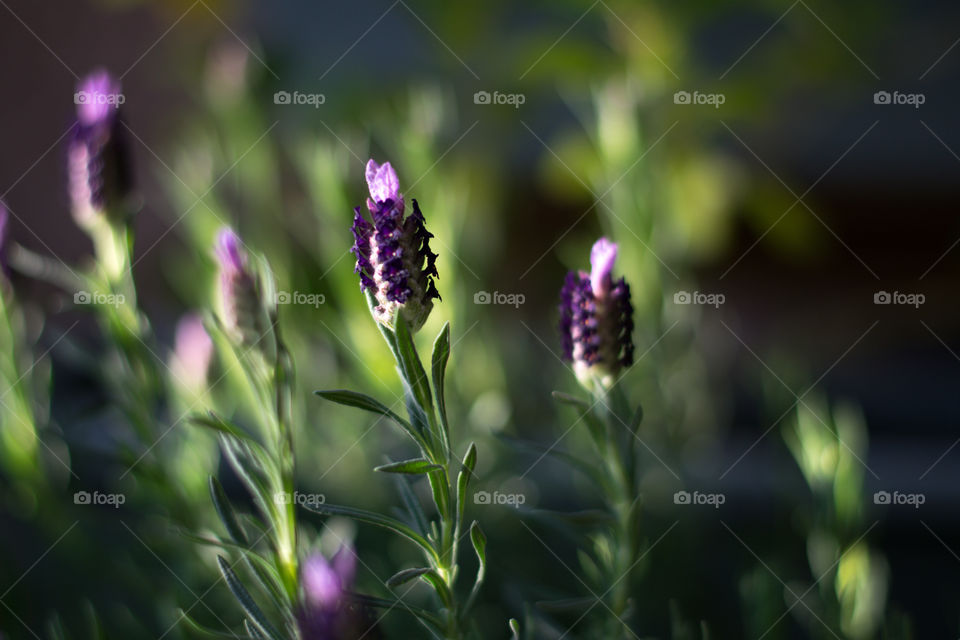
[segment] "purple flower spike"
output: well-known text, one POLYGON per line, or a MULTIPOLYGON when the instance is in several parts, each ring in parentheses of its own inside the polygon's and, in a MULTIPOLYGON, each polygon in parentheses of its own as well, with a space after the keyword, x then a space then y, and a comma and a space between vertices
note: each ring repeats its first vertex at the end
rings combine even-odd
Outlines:
POLYGON ((617 254, 617 245, 602 237, 593 247, 591 254, 592 272, 588 274, 582 271, 569 273, 561 290, 560 315, 560 329, 564 359, 573 362, 575 372, 582 383, 589 386, 590 381, 598 381, 603 387, 609 387, 621 369, 633 364, 633 310, 630 300, 629 286, 622 277, 614 282, 611 273, 617 254))
POLYGON ((104 216, 115 222, 125 222, 127 214, 125 204, 133 187, 125 135, 120 121, 119 108, 124 99, 119 84, 106 71, 98 71, 84 78, 73 97, 77 107, 77 121, 68 149, 68 182, 74 217, 81 226, 87 226, 104 216))
POLYGON ((348 591, 352 589, 355 574, 356 556, 351 546, 344 544, 330 560, 319 553, 311 554, 301 565, 301 574, 302 602, 297 616, 298 624, 303 640, 335 640, 354 636, 349 633, 356 628, 355 612, 350 609, 346 597, 348 591))
POLYGON ((352 251, 356 257, 356 271, 360 276, 362 291, 372 291, 377 303, 373 313, 379 322, 392 327, 397 312, 401 312, 413 332, 421 328, 433 307, 433 299, 440 299, 434 280, 438 275, 436 267, 436 255, 430 250, 429 239, 433 237, 426 229, 423 215, 416 200, 413 200, 413 212, 404 219, 405 205, 396 173, 389 162, 379 165, 372 158, 366 166, 366 177, 370 193, 367 203, 372 223, 363 216, 360 206, 356 208, 352 230, 355 241, 352 251))
POLYGON ((261 299, 258 278, 248 265, 248 257, 241 245, 241 240, 231 228, 222 228, 216 237, 214 252, 219 267, 221 318, 224 326, 234 339, 242 345, 250 347, 263 343, 265 347, 269 347, 268 341, 262 339, 270 326, 261 299))

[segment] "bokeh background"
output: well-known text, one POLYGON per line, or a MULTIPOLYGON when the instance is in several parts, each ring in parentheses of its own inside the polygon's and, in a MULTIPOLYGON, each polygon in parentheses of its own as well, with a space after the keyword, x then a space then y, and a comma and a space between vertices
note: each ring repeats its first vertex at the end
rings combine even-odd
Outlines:
MULTIPOLYGON (((555 304, 565 271, 586 266, 590 244, 603 233, 622 244, 618 269, 634 285, 639 363, 626 374, 631 397, 644 405, 644 535, 653 546, 635 590, 642 637, 696 637, 702 621, 717 638, 878 637, 884 626, 889 637, 950 637, 960 631, 960 523, 956 386, 960 381, 960 316, 954 293, 960 265, 958 89, 960 10, 954 3, 696 2, 395 2, 57 1, 1 0, 2 69, 0 197, 13 213, 9 233, 19 244, 73 266, 89 261, 92 247, 70 218, 64 167, 78 78, 101 66, 121 77, 141 208, 136 220, 136 277, 141 305, 155 329, 157 361, 167 361, 180 315, 209 306, 214 268, 208 249, 216 229, 229 222, 272 262, 281 290, 324 295, 323 305, 289 305, 280 311, 298 370, 301 485, 338 502, 388 510, 396 500, 391 485, 368 470, 405 446, 385 425, 309 397, 315 388, 355 387, 392 402, 400 388, 357 287, 349 250, 351 209, 364 199, 363 168, 368 156, 393 162, 406 195, 417 199, 436 238, 442 300, 423 332, 425 340, 452 323, 451 402, 457 442, 478 441, 482 488, 525 495, 524 508, 476 504, 472 512, 489 533, 492 570, 483 598, 484 637, 506 637, 504 620, 539 602, 581 591, 574 539, 540 516, 538 509, 587 509, 595 496, 588 482, 534 445, 578 452, 588 441, 549 393, 577 388, 560 355, 555 304), (870 541, 858 622, 811 620, 792 604, 790 590, 836 601, 833 575, 819 585, 817 520, 824 503, 790 452, 798 408, 813 425, 859 424, 852 485, 857 517, 842 544, 870 541), (672 498, 681 489, 723 493, 721 508, 685 508, 672 498), (875 504, 877 491, 924 495, 921 507, 875 504), (875 304, 877 292, 923 294, 920 306, 875 304), (278 104, 277 92, 322 95, 322 104, 278 104), (922 104, 884 104, 878 93, 922 96, 922 104), (482 292, 511 295, 522 304, 483 304, 482 292), (683 293, 711 295, 723 304, 683 304, 683 293), (685 104, 679 92, 708 97, 723 104, 685 104), (480 92, 508 97, 515 104, 486 104, 480 92)), ((0 471, 0 630, 5 638, 44 637, 57 616, 70 637, 97 637, 87 621, 94 610, 105 637, 188 637, 175 612, 205 600, 193 614, 235 622, 237 616, 209 557, 185 551, 176 526, 213 527, 204 480, 219 465, 214 443, 189 433, 174 400, 163 410, 185 511, 173 510, 117 453, 124 428, 90 363, 106 348, 96 323, 53 287, 13 273, 38 376, 49 395, 49 418, 37 421, 47 457, 41 482, 10 467, 0 471), (74 492, 99 490, 129 495, 120 509, 73 504, 74 492)), ((360 585, 375 594, 408 551, 360 527, 357 548, 373 550, 360 585)), ((560 615, 542 623, 537 637, 562 637, 560 615)), ((227 488, 242 501, 242 487, 221 469, 227 488)))

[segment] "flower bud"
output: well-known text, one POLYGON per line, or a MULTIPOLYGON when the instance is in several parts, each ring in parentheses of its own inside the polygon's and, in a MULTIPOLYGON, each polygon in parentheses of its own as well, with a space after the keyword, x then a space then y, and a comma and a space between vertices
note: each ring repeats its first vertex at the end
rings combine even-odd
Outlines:
POLYGON ((269 340, 263 340, 264 335, 270 330, 270 322, 263 304, 260 292, 260 283, 255 271, 250 268, 248 255, 241 246, 241 240, 231 228, 223 228, 217 235, 215 253, 219 268, 220 300, 220 318, 228 334, 240 345, 249 348, 261 343, 266 350, 271 346, 269 340))
POLYGON ((75 95, 77 110, 77 121, 68 149, 68 184, 74 218, 80 226, 89 227, 97 220, 104 218, 115 224, 125 223, 128 215, 128 199, 133 186, 125 134, 120 123, 119 107, 123 100, 119 83, 103 70, 92 73, 82 80, 75 95))
POLYGON ((424 218, 416 200, 412 200, 413 212, 404 219, 405 203, 396 173, 389 162, 379 165, 371 159, 366 166, 366 178, 370 194, 366 204, 371 214, 372 224, 363 217, 360 206, 356 208, 352 230, 356 241, 352 250, 357 259, 355 271, 359 274, 363 291, 372 291, 377 303, 373 313, 378 321, 392 328, 397 312, 402 313, 412 332, 422 327, 433 307, 433 298, 440 299, 434 280, 438 275, 436 268, 436 255, 430 250, 429 239, 433 236, 426 230, 424 218))
POLYGON ((570 271, 561 290, 560 327, 564 359, 573 362, 574 370, 581 383, 593 389, 591 382, 598 382, 604 387, 610 386, 622 368, 633 364, 633 310, 630 300, 629 286, 622 277, 614 282, 611 274, 618 250, 617 245, 603 237, 594 244, 591 253, 591 273, 570 271))

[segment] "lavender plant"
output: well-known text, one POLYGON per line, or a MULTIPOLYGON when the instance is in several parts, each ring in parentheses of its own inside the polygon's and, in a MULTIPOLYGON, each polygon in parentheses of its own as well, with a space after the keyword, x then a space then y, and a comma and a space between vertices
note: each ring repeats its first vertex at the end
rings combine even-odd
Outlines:
POLYGON ((471 442, 462 458, 454 454, 444 392, 446 368, 450 353, 450 324, 444 325, 434 343, 431 361, 431 375, 428 379, 413 336, 421 328, 439 296, 436 286, 436 256, 430 249, 424 218, 416 200, 412 200, 412 212, 405 216, 406 204, 396 173, 389 162, 381 165, 370 159, 365 170, 370 195, 366 203, 372 219, 365 218, 359 206, 355 210, 353 229, 355 242, 353 248, 362 291, 367 294, 370 310, 395 360, 402 383, 407 418, 400 417, 391 407, 369 396, 349 390, 317 391, 320 398, 365 410, 392 419, 409 437, 419 450, 419 457, 378 466, 375 471, 417 478, 425 476, 430 487, 435 515, 429 518, 407 481, 399 482, 407 518, 403 520, 349 507, 326 504, 308 507, 322 514, 347 516, 386 529, 412 542, 423 555, 424 565, 402 569, 385 583, 393 589, 416 579, 430 585, 436 596, 436 612, 413 609, 403 603, 424 625, 448 639, 462 639, 473 633, 469 613, 482 585, 486 569, 486 538, 477 521, 465 528, 464 517, 468 488, 477 463, 477 447, 471 442), (468 535, 480 564, 466 598, 457 587, 461 539, 468 535))
MULTIPOLYGON (((635 434, 642 418, 642 409, 630 410, 623 390, 617 383, 622 372, 633 364, 633 313, 629 287, 624 278, 614 279, 612 274, 619 247, 605 237, 593 244, 590 257, 591 272, 571 271, 566 277, 560 296, 560 331, 564 358, 571 363, 578 381, 590 394, 589 400, 557 392, 553 395, 561 402, 575 407, 586 424, 595 449, 596 461, 572 458, 598 482, 604 497, 605 523, 591 536, 592 546, 590 553, 581 556, 584 572, 592 579, 610 617, 598 622, 596 633, 606 638, 631 637, 631 579, 640 559, 641 541, 638 529, 639 499, 635 434)), ((583 617, 598 603, 592 601, 583 617)))

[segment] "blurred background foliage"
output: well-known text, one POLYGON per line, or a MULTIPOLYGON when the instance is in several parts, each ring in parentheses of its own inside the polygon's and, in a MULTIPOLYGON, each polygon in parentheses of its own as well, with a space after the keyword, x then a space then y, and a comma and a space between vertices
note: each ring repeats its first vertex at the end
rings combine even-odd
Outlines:
MULTIPOLYGON (((369 469, 406 451, 403 439, 380 423, 310 397, 317 388, 360 388, 391 405, 401 397, 398 380, 364 304, 349 252, 351 209, 364 201, 363 167, 368 157, 392 161, 406 196, 418 199, 435 239, 442 299, 422 333, 425 344, 448 319, 453 327, 449 402, 456 442, 478 441, 480 488, 526 494, 525 514, 494 506, 473 509, 490 537, 491 568, 479 618, 492 621, 483 637, 504 637, 501 621, 538 601, 579 595, 575 540, 537 518, 538 507, 584 510, 594 499, 590 484, 535 446, 577 452, 587 439, 549 399, 552 389, 576 392, 575 379, 559 359, 555 306, 565 270, 586 267, 590 244, 606 234, 622 247, 618 268, 633 287, 638 363, 626 374, 630 397, 644 406, 643 534, 653 549, 634 588, 641 635, 698 638, 702 622, 714 637, 877 637, 910 637, 902 606, 926 634, 956 633, 955 586, 928 601, 897 597, 898 573, 883 556, 897 542, 937 546, 926 532, 897 533, 877 544, 869 498, 885 469, 873 474, 865 421, 856 410, 833 406, 833 395, 868 405, 863 358, 810 407, 782 391, 811 385, 869 324, 869 305, 839 306, 830 327, 810 304, 811 279, 825 278, 819 297, 849 298, 898 283, 901 263, 870 229, 896 218, 877 203, 887 198, 937 204, 949 176, 914 142, 899 148, 917 167, 893 166, 872 137, 824 183, 826 193, 806 195, 880 116, 870 109, 879 78, 916 78, 950 43, 944 27, 957 8, 929 1, 912 10, 887 4, 644 2, 333 3, 115 0, 57 8, 12 2, 2 29, 29 43, 31 64, 7 74, 43 84, 27 128, 53 132, 68 120, 73 77, 101 64, 125 76, 126 114, 142 197, 132 269, 156 339, 156 370, 165 374, 177 318, 210 305, 214 282, 212 236, 228 223, 269 260, 281 291, 323 295, 323 305, 284 305, 280 322, 297 367, 297 449, 302 487, 336 502, 389 511, 395 489, 369 469), (729 496, 722 515, 678 511, 671 498, 677 489, 714 486, 729 496), (676 292, 725 292, 724 309, 673 304, 676 292), (683 90, 725 94, 721 109, 675 104, 672 94, 683 90), (522 106, 476 104, 476 91, 521 93, 522 106), (324 94, 321 106, 275 104, 278 91, 324 94), (483 291, 523 294, 519 307, 476 304, 483 291), (771 423, 782 426, 787 445, 771 435, 754 454, 738 459, 771 423), (48 56, 12 16, 22 16, 63 60, 48 56), (909 45, 925 34, 938 44, 922 52, 909 45), (794 297, 771 310, 770 288, 794 297)), ((165 487, 142 472, 125 474, 124 417, 111 408, 109 386, 90 363, 107 349, 94 324, 51 289, 15 274, 2 299, 9 317, 0 338, 8 358, 0 367, 13 396, 3 416, 4 434, 17 434, 16 422, 34 424, 43 444, 24 461, 23 442, 4 441, 3 553, 0 557, 0 631, 22 638, 60 614, 70 637, 82 638, 88 600, 110 637, 184 637, 175 612, 204 597, 196 617, 232 621, 210 554, 179 538, 171 526, 213 526, 205 478, 217 468, 215 444, 177 418, 209 402, 242 405, 227 362, 214 365, 210 394, 189 395, 170 379, 157 431, 172 434, 152 456, 181 487, 165 487), (131 496, 119 512, 73 505, 73 491, 99 488, 131 496)), ((69 221, 56 152, 5 198, 16 216, 10 232, 25 246, 82 265, 89 250, 69 221)), ((361 526, 356 543, 367 564, 359 586, 375 594, 406 552, 361 526)), ((537 637, 557 637, 576 619, 538 613, 537 637)), ((929 96, 949 94, 950 59, 925 88, 929 96)), ((898 149, 905 125, 893 115, 884 143, 898 149)), ((903 579, 935 582, 934 560, 903 579)), ((933 214, 923 230, 957 228, 933 214)), ((924 113, 935 128, 946 108, 934 106, 924 113)), ((383 621, 387 632, 405 625, 399 613, 383 621)), ((956 267, 931 276, 941 291, 956 267)), ((224 467, 227 490, 243 495, 224 467)))

